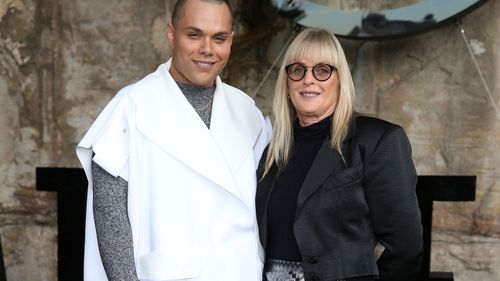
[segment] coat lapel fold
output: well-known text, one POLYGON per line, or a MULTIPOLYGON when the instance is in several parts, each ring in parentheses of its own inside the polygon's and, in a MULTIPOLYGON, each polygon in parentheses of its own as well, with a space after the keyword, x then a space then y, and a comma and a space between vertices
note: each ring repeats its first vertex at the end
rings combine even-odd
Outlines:
POLYGON ((342 158, 339 153, 335 150, 330 148, 329 139, 330 138, 326 138, 319 150, 300 189, 297 201, 297 212, 299 212, 304 203, 321 185, 331 173, 337 170, 343 166, 342 158))
POLYGON ((222 83, 218 76, 216 80, 217 85, 214 97, 211 119, 210 131, 217 144, 219 145, 229 167, 234 174, 238 169, 249 154, 253 153, 253 149, 263 125, 260 121, 254 106, 249 106, 249 101, 244 97, 237 95, 231 95, 231 93, 223 90, 222 83))
POLYGON ((137 105, 137 127, 145 136, 167 153, 190 168, 241 199, 242 195, 235 179, 232 167, 240 161, 244 154, 250 151, 253 145, 250 135, 255 134, 254 142, 260 129, 254 122, 240 123, 250 126, 251 130, 243 130, 237 127, 237 122, 243 122, 245 113, 233 114, 230 109, 220 79, 217 79, 216 91, 213 104, 211 125, 213 133, 209 130, 180 90, 168 71, 170 67, 170 61, 159 67, 157 71, 149 75, 142 81, 136 84, 131 95, 137 105), (226 134, 223 130, 233 130, 226 134), (233 136, 231 140, 225 139, 233 136))

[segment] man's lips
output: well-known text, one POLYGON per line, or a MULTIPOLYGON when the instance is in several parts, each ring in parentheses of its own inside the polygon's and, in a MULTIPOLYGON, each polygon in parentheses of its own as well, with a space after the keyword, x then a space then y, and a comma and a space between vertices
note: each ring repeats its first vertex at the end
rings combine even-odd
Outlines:
POLYGON ((199 68, 204 69, 210 69, 215 63, 216 62, 207 61, 197 60, 193 60, 193 61, 199 68))

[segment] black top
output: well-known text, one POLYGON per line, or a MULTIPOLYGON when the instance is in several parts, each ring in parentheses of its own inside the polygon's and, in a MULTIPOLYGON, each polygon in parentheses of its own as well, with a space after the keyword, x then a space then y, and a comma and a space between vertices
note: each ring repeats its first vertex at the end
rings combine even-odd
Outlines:
POLYGON ((306 127, 301 127, 296 121, 294 125, 294 149, 287 165, 279 176, 270 196, 268 208, 268 238, 267 257, 270 258, 291 261, 302 261, 301 255, 293 232, 293 226, 295 218, 297 199, 301 186, 319 149, 329 132, 331 127, 331 116, 321 121, 306 127))

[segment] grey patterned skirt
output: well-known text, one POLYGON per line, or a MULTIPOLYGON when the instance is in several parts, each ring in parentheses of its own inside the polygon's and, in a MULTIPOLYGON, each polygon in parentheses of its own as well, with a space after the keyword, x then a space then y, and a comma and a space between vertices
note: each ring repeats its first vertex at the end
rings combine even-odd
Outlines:
POLYGON ((266 270, 265 275, 267 281, 305 281, 303 272, 302 263, 300 262, 287 261, 275 259, 268 259, 266 265, 266 270))

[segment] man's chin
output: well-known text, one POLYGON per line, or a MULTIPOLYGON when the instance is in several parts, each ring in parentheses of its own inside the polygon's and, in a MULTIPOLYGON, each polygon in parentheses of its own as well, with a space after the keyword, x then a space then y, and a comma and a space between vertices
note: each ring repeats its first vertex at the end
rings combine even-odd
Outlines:
POLYGON ((197 77, 197 79, 192 79, 191 81, 195 86, 200 87, 209 87, 213 85, 215 81, 216 77, 217 76, 211 75, 204 77, 197 77))

